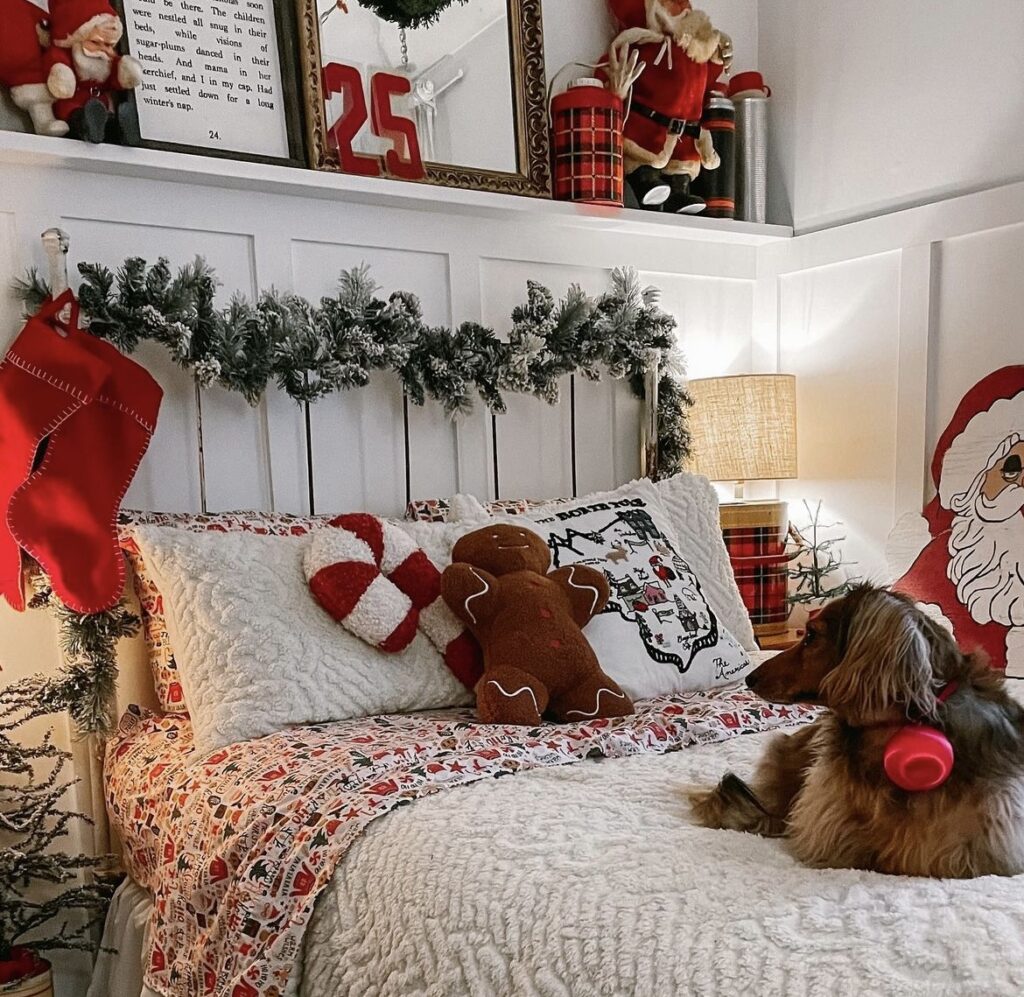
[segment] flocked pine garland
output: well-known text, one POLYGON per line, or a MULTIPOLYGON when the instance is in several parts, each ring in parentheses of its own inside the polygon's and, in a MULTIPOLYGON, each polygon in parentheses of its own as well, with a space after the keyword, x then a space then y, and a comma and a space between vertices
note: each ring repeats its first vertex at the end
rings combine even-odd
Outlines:
POLYGON ((27 712, 26 719, 67 711, 80 734, 106 736, 112 732, 116 719, 114 715, 117 672, 116 649, 120 638, 135 636, 140 626, 140 619, 128 609, 126 601, 108 610, 90 614, 78 613, 66 607, 53 592, 43 574, 37 568, 32 577, 36 592, 29 604, 31 608, 48 607, 55 620, 64 664, 54 676, 33 675, 0 689, 0 719, 27 712))
MULTIPOLYGON (((91 332, 131 354, 142 341, 157 341, 204 386, 218 385, 241 393, 254 405, 272 383, 298 402, 312 402, 335 391, 367 385, 374 371, 393 370, 414 405, 434 398, 452 415, 469 411, 477 394, 494 413, 505 413, 504 391, 531 393, 553 404, 559 399, 559 380, 573 373, 597 381, 603 374, 628 379, 635 394, 643 398, 645 373, 659 369, 658 466, 660 475, 676 473, 689 453, 690 439, 684 412, 692 402, 681 380, 681 362, 674 343, 675 320, 658 306, 659 290, 641 287, 635 270, 623 268, 612 271, 610 290, 594 299, 574 284, 560 302, 540 283, 528 281, 527 302, 514 309, 507 342, 479 323, 465 322, 454 329, 427 325, 417 295, 399 290, 382 299, 365 266, 341 273, 336 293, 314 304, 297 295, 268 289, 254 302, 237 295, 225 309, 214 305, 218 280, 202 258, 173 274, 166 258, 151 266, 140 258, 130 258, 114 273, 99 264, 80 264, 79 299, 91 332)), ((18 287, 29 311, 35 311, 50 291, 34 270, 18 287)))

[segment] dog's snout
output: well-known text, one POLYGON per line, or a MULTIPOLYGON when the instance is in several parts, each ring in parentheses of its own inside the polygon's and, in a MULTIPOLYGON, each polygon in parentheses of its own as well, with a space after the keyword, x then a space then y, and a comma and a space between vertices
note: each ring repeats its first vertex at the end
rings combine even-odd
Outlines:
POLYGON ((747 675, 745 679, 746 686, 751 690, 755 690, 759 681, 758 671, 756 670, 747 675))

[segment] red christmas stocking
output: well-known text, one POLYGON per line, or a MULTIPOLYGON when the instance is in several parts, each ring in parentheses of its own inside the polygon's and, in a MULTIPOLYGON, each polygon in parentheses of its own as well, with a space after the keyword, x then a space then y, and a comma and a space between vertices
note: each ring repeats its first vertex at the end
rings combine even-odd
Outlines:
POLYGON ((8 526, 22 548, 37 560, 50 577, 55 592, 66 605, 80 613, 97 612, 115 605, 122 594, 125 568, 118 544, 116 522, 120 503, 150 442, 163 390, 148 373, 109 344, 87 336, 90 354, 107 369, 107 377, 92 403, 76 411, 51 438, 42 464, 15 493, 8 511, 8 526))
POLYGON ((90 403, 107 372, 107 365, 95 356, 90 348, 89 337, 77 329, 77 323, 72 321, 69 329, 58 331, 57 314, 73 301, 70 290, 54 301, 47 302, 36 316, 29 320, 0 365, 0 594, 18 611, 24 610, 21 551, 8 526, 6 513, 13 493, 30 476, 40 443, 83 406, 90 403))

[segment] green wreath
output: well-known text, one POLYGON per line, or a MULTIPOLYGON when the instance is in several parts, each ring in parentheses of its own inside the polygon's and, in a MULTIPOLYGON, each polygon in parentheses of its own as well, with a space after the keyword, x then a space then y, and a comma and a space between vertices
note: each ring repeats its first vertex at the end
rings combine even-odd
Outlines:
POLYGON ((424 27, 436 22, 440 15, 455 2, 465 5, 469 0, 358 0, 361 6, 373 11, 381 18, 406 29, 424 27))

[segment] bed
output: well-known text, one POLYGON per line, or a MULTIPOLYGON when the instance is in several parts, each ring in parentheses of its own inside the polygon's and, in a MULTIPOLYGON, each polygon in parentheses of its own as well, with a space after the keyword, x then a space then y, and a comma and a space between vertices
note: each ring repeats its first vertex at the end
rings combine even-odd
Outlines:
MULTIPOLYGON (((766 704, 737 683, 637 698, 636 716, 530 728, 480 724, 467 706, 398 713, 385 711, 321 723, 281 724, 265 736, 237 739, 185 712, 129 711, 106 750, 106 796, 111 820, 123 842, 128 877, 108 924, 108 939, 123 949, 118 959, 102 959, 90 997, 235 996, 427 995, 756 994, 1002 995, 1024 991, 1024 877, 951 882, 807 869, 790 859, 781 841, 697 828, 688 818, 683 789, 716 780, 728 768, 748 773, 769 739, 814 721, 815 707, 766 704), (216 749, 200 745, 220 731, 216 749)), ((723 628, 742 614, 711 504, 692 501, 704 486, 690 482, 672 525, 723 628)), ((234 562, 210 583, 211 630, 231 629, 225 591, 242 577, 247 600, 239 603, 240 630, 251 629, 251 588, 301 539, 229 539, 206 540, 220 552, 269 545, 256 571, 234 562)), ((186 627, 170 636, 155 626, 162 649, 205 648, 186 627)), ((158 678, 175 665, 165 653, 153 667, 158 678)), ((183 559, 178 572, 190 587, 193 562, 183 559)), ((283 607, 269 587, 260 601, 283 607)), ((284 535, 300 531, 292 520, 279 524, 284 535)))
MULTIPOLYGON (((267 777, 290 768, 305 792, 329 769, 344 782, 366 767, 372 812, 334 835, 348 838, 315 905, 278 939, 282 955, 264 964, 289 969, 273 987, 306 997, 352 994, 793 994, 1018 994, 1024 986, 1024 879, 941 881, 803 868, 786 855, 783 842, 693 826, 681 793, 687 785, 716 780, 726 768, 750 772, 767 739, 813 720, 813 710, 768 705, 733 687, 644 703, 637 719, 604 727, 515 734, 480 729, 465 710, 324 725, 239 746, 211 765, 196 759, 186 720, 137 716, 128 721, 111 750, 111 809, 128 845, 129 871, 164 904, 182 901, 181 878, 197 871, 181 863, 182 851, 200 848, 206 863, 218 861, 208 825, 192 823, 248 800, 235 835, 267 854, 252 825, 287 828, 288 795, 266 793, 267 777), (442 765, 437 781, 401 789, 408 774, 442 765), (275 772, 261 771, 266 757, 287 757, 289 750, 305 756, 275 772), (404 760, 401 746, 419 742, 420 761, 404 760), (344 753, 352 769, 333 769, 344 753)), ((187 972, 242 973, 231 994, 270 992, 245 985, 246 960, 221 962, 208 938, 206 955, 172 933, 143 951, 155 993, 181 993, 187 972), (178 945, 180 963, 165 962, 178 945)), ((310 854, 280 849, 275 870, 299 869, 285 895, 304 890, 300 874, 310 854)), ((234 882, 217 900, 239 896, 241 882, 234 882)), ((317 812, 325 828, 338 818, 317 812)))

